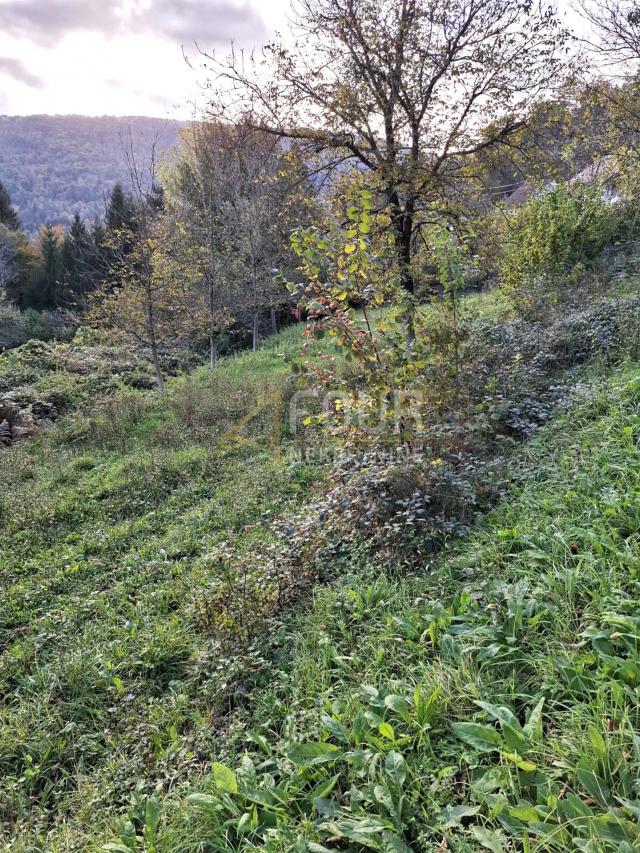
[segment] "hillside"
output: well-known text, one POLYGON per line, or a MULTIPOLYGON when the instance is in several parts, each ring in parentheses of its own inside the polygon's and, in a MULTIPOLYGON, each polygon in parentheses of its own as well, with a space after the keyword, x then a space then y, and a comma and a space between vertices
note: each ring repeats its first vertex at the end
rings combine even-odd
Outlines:
MULTIPOLYGON (((505 838, 542 832, 551 819, 563 850, 573 809, 582 820, 571 830, 579 840, 595 826, 623 841, 635 832, 618 799, 632 796, 618 753, 630 746, 636 640, 590 645, 629 621, 634 591, 630 569, 637 564, 637 367, 616 367, 628 357, 624 320, 639 310, 633 281, 630 294, 616 287, 540 323, 515 321, 500 295, 470 299, 486 365, 504 364, 512 395, 493 408, 486 440, 470 415, 479 461, 455 455, 420 465, 428 477, 430 516, 420 524, 420 508, 405 499, 411 471, 400 465, 342 461, 337 482, 312 427, 294 436, 287 416, 295 389, 288 364, 301 345, 299 325, 273 337, 261 351, 223 359, 218 369, 171 380, 166 397, 96 382, 101 401, 74 391, 81 407, 35 438, 0 453, 3 486, 0 534, 3 598, 0 616, 0 768, 6 784, 1 816, 12 850, 94 850, 111 838, 110 850, 244 850, 247 830, 257 846, 269 831, 270 851, 334 849, 365 850, 417 850, 446 838, 461 851, 510 849, 505 838), (556 415, 527 451, 522 439, 556 415), (556 804, 560 790, 571 787, 567 810, 556 804), (575 732, 585 729, 594 745, 591 755, 575 732), (621 689, 608 695, 604 681, 619 677, 621 689)), ((15 382, 34 382, 40 396, 78 389, 74 359, 87 358, 79 343, 20 348, 3 356, 15 382)), ((485 372, 475 355, 470 378, 485 372)))
MULTIPOLYGON (((290 8, 289 32, 259 49, 191 53, 205 112, 185 130, 168 121, 67 116, 0 119, 0 851, 31 853, 640 853, 640 181, 638 21, 615 0, 589 2, 595 49, 620 76, 615 82, 576 54, 587 46, 559 7, 505 0, 305 1, 290 8), (516 204, 498 199, 519 176, 531 192, 516 204), (160 181, 143 174, 154 146, 160 181)), ((152 45, 202 27, 195 1, 88 5, 84 17, 32 0, 0 2, 20 41, 31 31, 66 75, 88 65, 72 58, 73 43, 92 52, 100 75, 118 65, 120 107, 134 113, 170 70, 152 45)), ((58 73, 35 77, 26 64, 0 59, 0 72, 31 87, 37 110, 46 109, 58 73)), ((56 86, 63 104, 109 112, 88 75, 83 87, 56 86)), ((211 9, 216 38, 242 30, 257 8, 211 9)))
POLYGON ((129 184, 129 176, 123 151, 123 143, 128 144, 130 130, 137 159, 141 164, 149 161, 152 143, 157 142, 157 152, 166 151, 176 140, 179 125, 173 121, 140 117, 32 116, 22 117, 0 116, 0 179, 9 192, 27 232, 33 235, 45 223, 66 226, 70 224, 76 211, 87 221, 104 213, 105 199, 116 182, 129 184))

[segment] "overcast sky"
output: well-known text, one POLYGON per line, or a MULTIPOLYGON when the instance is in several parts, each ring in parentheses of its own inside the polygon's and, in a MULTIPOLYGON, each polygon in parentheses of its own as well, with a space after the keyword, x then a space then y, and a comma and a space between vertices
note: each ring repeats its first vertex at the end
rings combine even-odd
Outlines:
MULTIPOLYGON (((228 50, 232 38, 237 45, 249 47, 261 44, 285 27, 289 0, 0 0, 0 114, 19 115, 31 114, 148 115, 163 117, 189 117, 191 110, 187 104, 202 97, 197 83, 201 79, 194 42, 204 49, 228 50), (194 57, 195 69, 190 69, 183 59, 183 49, 194 57)), ((559 0, 559 5, 568 8, 571 0, 559 0)))
POLYGON ((190 70, 183 58, 182 47, 197 60, 194 42, 204 49, 228 50, 232 38, 237 45, 250 46, 261 44, 286 24, 287 0, 137 0, 0 0, 0 114, 66 113, 165 116, 188 115, 190 110, 186 103, 198 97, 198 69, 190 70))

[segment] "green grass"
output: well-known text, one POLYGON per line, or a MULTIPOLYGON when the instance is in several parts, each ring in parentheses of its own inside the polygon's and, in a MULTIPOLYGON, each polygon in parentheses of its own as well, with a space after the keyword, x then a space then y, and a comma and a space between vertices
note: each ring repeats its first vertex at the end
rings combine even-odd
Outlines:
POLYGON ((92 813, 107 815, 116 803, 127 803, 138 778, 181 776, 207 764, 215 736, 212 721, 225 712, 236 676, 232 662, 224 662, 206 621, 207 595, 221 574, 217 550, 227 541, 237 557, 264 546, 269 537, 264 520, 294 510, 319 475, 314 467, 300 462, 286 442, 278 456, 271 446, 273 410, 258 400, 262 393, 285 390, 289 371, 284 355, 299 347, 300 327, 286 331, 259 352, 224 360, 215 375, 204 369, 187 380, 174 380, 166 400, 128 390, 98 403, 92 412, 63 419, 54 429, 0 454, 0 479, 3 483, 0 525, 0 684, 0 775, 3 781, 0 822, 13 850, 52 849, 54 836, 70 837, 59 849, 80 849, 81 838, 97 829, 92 813), (224 441, 223 435, 245 413, 256 415, 233 437, 224 441))
MULTIPOLYGON (((472 777, 481 772, 486 756, 463 750, 451 734, 450 721, 469 718, 479 697, 507 703, 522 721, 545 685, 544 722, 554 736, 566 722, 553 716, 567 704, 553 654, 586 655, 587 640, 567 639, 599 616, 623 569, 602 586, 609 557, 573 534, 580 556, 573 566, 559 533, 535 526, 546 518, 577 526, 602 539, 599 523, 610 525, 601 503, 627 491, 638 470, 634 412, 638 397, 630 376, 616 380, 597 405, 583 408, 565 437, 562 424, 538 441, 526 465, 527 477, 486 529, 452 557, 425 566, 424 574, 406 579, 394 565, 372 564, 357 555, 332 569, 357 571, 324 588, 293 614, 270 615, 238 655, 211 620, 210 604, 225 594, 225 560, 235 566, 270 550, 269 521, 298 513, 323 477, 323 469, 300 461, 291 436, 274 452, 274 417, 291 392, 290 362, 300 350, 300 325, 267 341, 260 351, 224 359, 214 373, 206 369, 170 381, 167 397, 127 390, 98 401, 91 410, 62 419, 54 429, 0 454, 0 580, 4 594, 0 604, 0 839, 13 851, 69 851, 100 849, 106 838, 128 850, 301 849, 299 836, 328 844, 309 794, 315 773, 331 773, 318 791, 345 806, 347 788, 380 771, 390 752, 405 755, 408 809, 394 833, 419 850, 450 836, 451 849, 476 849, 469 822, 508 832, 493 812, 501 804, 469 803, 472 777), (287 791, 267 839, 253 826, 262 816, 235 793, 221 807, 206 779, 214 759, 235 766, 245 748, 265 750, 259 761, 287 791), (296 764, 289 753, 293 744, 310 740, 363 746, 361 720, 378 714, 374 769, 345 760, 296 764), (406 699, 410 710, 425 696, 436 695, 420 736, 394 710, 360 688, 364 683, 406 699), (574 502, 565 503, 566 483, 578 448, 584 458, 574 502), (465 817, 445 831, 443 809, 458 805, 479 810, 465 817), (514 618, 523 631, 514 644, 504 633, 514 618), (199 785, 212 800, 184 803, 199 785), (497 644, 498 651, 479 662, 481 650, 497 644), (582 601, 592 577, 602 585, 582 601), (244 812, 245 835, 236 835, 244 812), (538 502, 547 496, 548 516, 538 502), (581 517, 589 506, 595 521, 581 517), (505 589, 493 588, 498 573, 505 589)), ((565 728, 575 739, 585 718, 610 712, 610 696, 582 697, 565 728)), ((636 560, 637 513, 630 497, 624 506, 627 560, 636 560)), ((624 694, 624 727, 605 734, 633 756, 632 720, 624 694)), ((481 315, 498 320, 506 309, 499 295, 472 298, 481 315)), ((553 739, 545 769, 565 781, 553 763, 558 747, 553 739)), ((234 634, 234 602, 230 602, 228 632, 234 634)), ((517 777, 519 771, 502 756, 499 763, 517 777)))
MULTIPOLYGON (((375 567, 317 591, 312 605, 282 628, 280 667, 268 686, 250 695, 251 713, 240 713, 229 728, 210 781, 163 803, 164 815, 155 842, 158 850, 366 851, 371 850, 632 851, 640 847, 640 444, 640 379, 636 367, 615 374, 590 400, 547 428, 531 445, 509 496, 473 537, 410 578, 398 577, 391 566, 375 567)), ((119 831, 142 831, 145 821, 133 812, 119 831)))

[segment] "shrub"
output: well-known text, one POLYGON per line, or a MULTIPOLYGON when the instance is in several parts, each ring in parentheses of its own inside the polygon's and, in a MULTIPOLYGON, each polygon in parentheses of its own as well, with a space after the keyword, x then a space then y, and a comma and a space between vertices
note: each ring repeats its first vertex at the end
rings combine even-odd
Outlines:
POLYGON ((72 327, 67 324, 60 315, 50 312, 39 312, 33 309, 21 311, 11 304, 0 304, 0 352, 17 347, 33 339, 47 341, 54 339, 69 339, 73 333, 72 327))
POLYGON ((623 227, 622 209, 603 200, 601 186, 578 184, 571 185, 561 184, 534 197, 524 206, 509 215, 500 265, 500 280, 523 312, 537 311, 544 300, 559 295, 567 284, 574 283, 580 270, 592 265, 605 247, 621 235, 623 227))

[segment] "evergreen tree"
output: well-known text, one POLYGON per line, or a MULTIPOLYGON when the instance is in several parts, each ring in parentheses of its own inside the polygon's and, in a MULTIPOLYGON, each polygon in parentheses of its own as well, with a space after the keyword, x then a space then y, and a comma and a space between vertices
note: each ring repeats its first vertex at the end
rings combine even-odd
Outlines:
POLYGON ((9 194, 0 181, 0 224, 5 225, 10 231, 17 231, 21 230, 21 224, 17 213, 11 202, 9 194))
POLYGON ((118 286, 119 278, 117 271, 118 264, 133 251, 137 228, 136 205, 133 198, 123 190, 122 185, 118 183, 113 188, 105 213, 105 231, 102 243, 104 247, 103 258, 104 283, 110 288, 118 286))
POLYGON ((58 307, 60 300, 61 254, 58 235, 52 225, 48 224, 42 229, 40 237, 41 270, 38 282, 38 299, 42 308, 54 308, 58 307))
POLYGON ((95 253, 91 237, 77 212, 72 224, 65 234, 60 253, 61 278, 63 283, 65 300, 73 304, 83 301, 86 294, 93 289, 95 281, 95 253))
POLYGON ((106 210, 105 221, 107 232, 116 233, 125 229, 131 229, 135 219, 134 212, 134 204, 132 199, 124 190, 121 184, 118 183, 114 185, 106 210))

